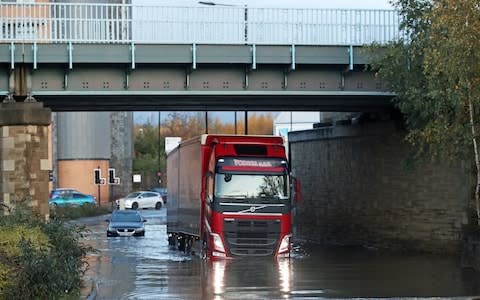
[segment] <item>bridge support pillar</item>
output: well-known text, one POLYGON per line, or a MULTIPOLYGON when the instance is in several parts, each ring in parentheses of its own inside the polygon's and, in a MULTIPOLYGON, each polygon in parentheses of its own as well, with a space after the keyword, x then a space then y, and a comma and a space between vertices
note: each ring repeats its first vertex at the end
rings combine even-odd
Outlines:
POLYGON ((0 214, 8 214, 9 209, 23 203, 32 208, 33 212, 43 218, 48 218, 49 212, 48 202, 49 190, 49 172, 51 165, 48 154, 49 136, 48 132, 51 121, 51 109, 43 107, 41 102, 15 102, 13 103, 0 103, 0 203, 2 207, 0 214))

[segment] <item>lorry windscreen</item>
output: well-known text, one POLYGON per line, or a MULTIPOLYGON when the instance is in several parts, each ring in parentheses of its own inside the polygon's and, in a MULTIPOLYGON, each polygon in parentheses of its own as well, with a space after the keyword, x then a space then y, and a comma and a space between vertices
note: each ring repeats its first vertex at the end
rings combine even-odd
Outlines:
POLYGON ((222 173, 217 173, 215 176, 215 190, 214 194, 215 198, 219 199, 223 202, 248 202, 252 201, 264 203, 276 203, 288 201, 289 197, 289 187, 288 176, 285 174, 244 174, 222 173))

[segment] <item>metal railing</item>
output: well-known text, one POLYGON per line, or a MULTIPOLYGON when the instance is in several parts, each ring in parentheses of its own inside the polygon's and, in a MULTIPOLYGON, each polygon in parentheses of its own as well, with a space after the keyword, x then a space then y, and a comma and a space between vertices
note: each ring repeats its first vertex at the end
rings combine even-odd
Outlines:
POLYGON ((358 45, 369 44, 373 42, 384 43, 399 38, 399 16, 395 10, 303 9, 258 8, 238 7, 190 7, 154 6, 123 4, 59 3, 10 3, 2 2, 0 6, 0 42, 79 43, 139 43, 158 44, 173 43, 255 44, 338 45, 358 45))

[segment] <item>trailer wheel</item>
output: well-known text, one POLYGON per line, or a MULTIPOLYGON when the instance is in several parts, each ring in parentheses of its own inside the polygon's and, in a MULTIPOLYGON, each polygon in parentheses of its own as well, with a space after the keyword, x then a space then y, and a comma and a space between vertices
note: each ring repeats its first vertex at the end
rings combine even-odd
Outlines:
POLYGON ((206 259, 207 257, 207 241, 204 237, 201 242, 201 249, 200 258, 202 259, 206 259))
POLYGON ((170 236, 169 234, 168 241, 168 245, 171 246, 175 246, 176 236, 175 234, 171 234, 170 236))
POLYGON ((193 244, 193 238, 191 236, 187 236, 186 239, 186 248, 185 252, 188 254, 191 253, 193 244))
POLYGON ((185 238, 183 234, 181 234, 177 236, 177 244, 178 250, 182 251, 183 252, 184 252, 186 247, 185 238))

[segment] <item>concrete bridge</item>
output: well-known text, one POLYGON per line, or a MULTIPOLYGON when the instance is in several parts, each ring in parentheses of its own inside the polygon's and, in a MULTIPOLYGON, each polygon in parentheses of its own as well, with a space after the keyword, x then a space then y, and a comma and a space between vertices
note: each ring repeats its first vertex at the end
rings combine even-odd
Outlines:
POLYGON ((0 71, 0 94, 21 100, 32 96, 54 111, 103 110, 245 110, 299 110, 364 111, 389 109, 392 94, 387 92, 371 73, 363 70, 367 59, 362 49, 366 44, 387 42, 398 37, 399 18, 394 10, 293 9, 230 7, 171 7, 122 4, 97 4, 39 3, 29 4, 1 3, 0 8, 0 71))

